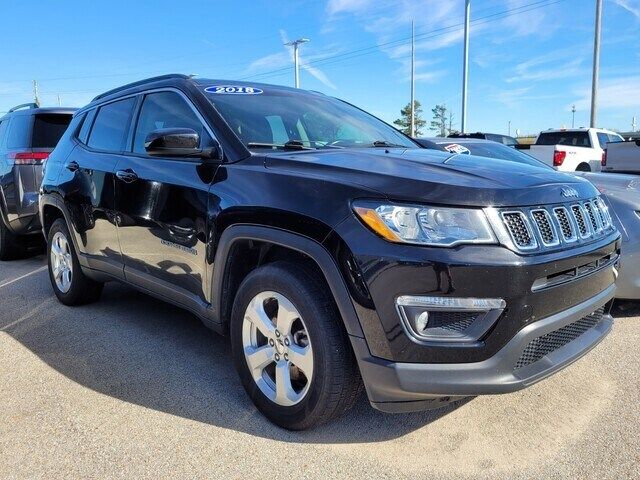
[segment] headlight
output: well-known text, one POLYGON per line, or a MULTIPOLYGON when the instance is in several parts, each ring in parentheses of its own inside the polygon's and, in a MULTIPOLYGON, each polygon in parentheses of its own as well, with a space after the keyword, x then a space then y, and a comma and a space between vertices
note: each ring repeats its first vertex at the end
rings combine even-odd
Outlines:
POLYGON ((355 212, 362 221, 377 234, 389 241, 395 242, 448 247, 464 243, 496 243, 497 241, 484 212, 480 209, 468 208, 457 208, 422 206, 410 206, 386 204, 373 204, 369 202, 356 202, 353 207, 355 212))

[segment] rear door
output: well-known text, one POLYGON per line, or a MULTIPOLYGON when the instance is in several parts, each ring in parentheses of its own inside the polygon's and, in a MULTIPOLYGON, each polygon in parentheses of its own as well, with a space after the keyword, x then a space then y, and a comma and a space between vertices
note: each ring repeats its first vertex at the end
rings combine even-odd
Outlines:
POLYGON ((205 165, 197 158, 160 158, 147 155, 144 146, 147 135, 154 130, 175 127, 195 129, 200 135, 202 147, 210 142, 211 134, 197 110, 183 93, 174 90, 163 90, 147 93, 141 104, 136 124, 131 135, 130 152, 117 164, 116 205, 119 220, 118 231, 127 280, 168 297, 188 307, 197 308, 205 305, 208 295, 204 288, 206 271, 205 265, 208 192, 216 167, 205 165))
POLYGON ((115 182, 114 177, 116 165, 123 151, 137 97, 128 97, 98 107, 88 112, 76 137, 77 144, 66 160, 57 182, 61 190, 74 227, 77 243, 80 250, 86 257, 90 267, 107 272, 118 277, 123 277, 123 267, 117 233, 114 190, 115 182))

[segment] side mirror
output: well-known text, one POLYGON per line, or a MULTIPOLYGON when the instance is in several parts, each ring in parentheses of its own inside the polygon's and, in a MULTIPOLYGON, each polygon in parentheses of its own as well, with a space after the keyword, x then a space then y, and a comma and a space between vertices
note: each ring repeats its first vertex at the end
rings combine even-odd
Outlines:
POLYGON ((166 128, 152 131, 147 136, 145 140, 145 150, 148 155, 163 157, 192 157, 210 160, 219 160, 222 158, 220 146, 217 141, 212 140, 211 145, 205 149, 200 149, 200 136, 195 130, 187 128, 166 128))

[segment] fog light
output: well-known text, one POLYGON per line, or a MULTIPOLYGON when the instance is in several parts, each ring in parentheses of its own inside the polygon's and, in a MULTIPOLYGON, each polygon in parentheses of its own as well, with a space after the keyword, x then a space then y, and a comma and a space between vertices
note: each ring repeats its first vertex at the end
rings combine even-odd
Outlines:
POLYGON ((423 331, 427 328, 427 325, 429 317, 429 312, 427 311, 423 311, 416 316, 414 322, 415 320, 415 325, 418 332, 422 332, 423 331))
POLYGON ((431 342, 474 343, 478 342, 500 316, 506 305, 503 299, 462 298, 456 297, 401 296, 396 299, 396 305, 405 330, 410 338, 419 343, 431 342))

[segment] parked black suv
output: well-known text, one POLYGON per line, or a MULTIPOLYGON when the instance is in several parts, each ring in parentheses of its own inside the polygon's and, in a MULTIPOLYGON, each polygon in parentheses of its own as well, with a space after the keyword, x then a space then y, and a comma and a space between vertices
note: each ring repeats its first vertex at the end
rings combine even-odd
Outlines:
POLYGON ((49 271, 55 295, 65 304, 76 305, 98 299, 104 282, 115 279, 190 310, 217 332, 229 334, 235 363, 245 389, 259 409, 274 422, 288 429, 304 429, 333 418, 352 406, 363 383, 372 406, 391 413, 435 407, 464 396, 515 391, 546 377, 580 357, 606 335, 612 324, 610 315, 620 238, 597 191, 589 182, 545 168, 427 150, 381 121, 344 102, 316 93, 277 86, 200 79, 171 75, 138 82, 100 95, 78 112, 46 166, 40 205, 42 224, 48 240, 49 271))
POLYGON ((38 213, 38 191, 42 178, 42 164, 47 158, 70 123, 74 109, 64 108, 40 108, 35 104, 24 104, 13 108, 0 119, 0 260, 8 260, 21 254, 28 247, 41 243, 41 229, 38 213))

